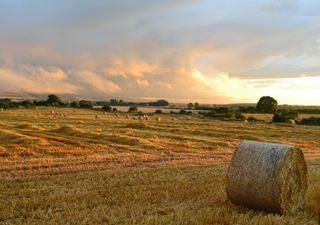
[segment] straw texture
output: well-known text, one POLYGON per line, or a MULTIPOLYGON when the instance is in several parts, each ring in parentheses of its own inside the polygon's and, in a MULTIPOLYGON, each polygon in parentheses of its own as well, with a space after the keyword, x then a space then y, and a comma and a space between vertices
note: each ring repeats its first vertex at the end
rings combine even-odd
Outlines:
POLYGON ((234 203, 256 209, 279 213, 292 214, 304 208, 305 204, 304 196, 307 188, 307 168, 302 151, 298 148, 288 145, 246 141, 241 143, 235 152, 229 167, 227 178, 227 194, 229 199, 234 203))

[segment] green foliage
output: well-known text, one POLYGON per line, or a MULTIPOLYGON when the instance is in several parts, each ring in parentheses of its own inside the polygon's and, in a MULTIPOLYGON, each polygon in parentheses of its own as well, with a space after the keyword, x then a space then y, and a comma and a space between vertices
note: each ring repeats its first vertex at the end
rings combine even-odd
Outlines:
POLYGON ((273 98, 269 96, 265 96, 261 97, 257 104, 256 108, 258 112, 263 113, 275 113, 277 110, 278 106, 278 102, 273 98))
POLYGON ((11 103, 12 102, 11 99, 6 98, 2 98, 1 100, 0 98, 0 103, 11 103))
POLYGON ((21 102, 21 106, 23 106, 25 108, 33 108, 34 107, 33 103, 29 100, 25 100, 21 102))
POLYGON ((0 109, 15 109, 19 107, 19 103, 13 102, 3 103, 5 102, 0 102, 0 109))
POLYGON ((113 105, 118 105, 119 103, 120 102, 116 99, 110 99, 110 104, 113 105))
POLYGON ((134 106, 131 106, 128 111, 129 112, 137 112, 138 110, 138 108, 134 106))
POLYGON ((217 118, 221 118, 238 119, 245 119, 245 118, 237 109, 231 108, 219 107, 221 108, 216 108, 211 110, 208 112, 202 112, 199 114, 206 116, 206 117, 217 118))
POLYGON ((246 113, 256 113, 257 112, 256 107, 250 106, 248 107, 239 107, 239 112, 246 113))
POLYGON ((155 114, 162 114, 163 113, 162 110, 159 109, 155 111, 155 114))
POLYGON ((35 106, 47 106, 47 101, 45 100, 37 101, 39 100, 34 100, 33 103, 35 106))
POLYGON ((289 122, 291 120, 296 120, 298 116, 298 113, 296 111, 284 109, 282 110, 278 110, 278 111, 274 113, 273 120, 273 122, 289 122))
POLYGON ((187 107, 190 109, 194 107, 194 104, 192 103, 188 103, 187 107))
POLYGON ((79 107, 81 108, 92 109, 93 107, 93 105, 91 101, 85 100, 81 100, 79 103, 79 107))
POLYGON ((169 104, 170 103, 166 100, 159 100, 155 102, 149 102, 148 105, 151 106, 168 106, 169 104))
POLYGON ((192 112, 190 111, 186 111, 185 109, 181 109, 179 112, 179 114, 184 115, 192 115, 192 112))
POLYGON ((300 121, 300 124, 305 125, 320 125, 320 117, 311 117, 309 118, 305 118, 300 121))
POLYGON ((80 108, 80 106, 79 101, 74 101, 72 102, 71 103, 71 107, 74 108, 80 108))
POLYGON ((102 108, 102 111, 109 112, 112 110, 112 107, 108 105, 104 105, 102 108))
POLYGON ((64 104, 61 99, 57 96, 53 94, 49 95, 48 96, 47 101, 47 105, 50 106, 59 106, 64 105, 64 104))
POLYGON ((318 222, 317 220, 318 224, 319 225, 320 225, 320 214, 318 217, 318 222))

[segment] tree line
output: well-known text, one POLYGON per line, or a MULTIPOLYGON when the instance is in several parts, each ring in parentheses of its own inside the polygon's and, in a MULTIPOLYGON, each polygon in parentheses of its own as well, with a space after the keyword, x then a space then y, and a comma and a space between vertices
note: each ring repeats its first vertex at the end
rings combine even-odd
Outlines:
POLYGON ((169 102, 165 100, 159 100, 152 102, 145 102, 140 103, 132 102, 126 102, 122 100, 112 99, 109 101, 99 101, 95 102, 87 100, 82 100, 69 102, 65 102, 61 100, 61 98, 53 94, 49 94, 46 100, 31 100, 13 101, 8 98, 0 99, 0 109, 15 109, 20 107, 29 108, 34 108, 38 106, 43 106, 64 107, 81 108, 92 109, 95 105, 98 106, 157 106, 161 107, 168 106, 169 102))

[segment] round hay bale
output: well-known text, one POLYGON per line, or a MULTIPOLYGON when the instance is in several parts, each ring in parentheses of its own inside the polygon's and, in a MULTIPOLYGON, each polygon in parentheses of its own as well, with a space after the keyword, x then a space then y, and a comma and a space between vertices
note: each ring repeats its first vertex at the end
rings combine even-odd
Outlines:
POLYGON ((270 212, 289 214, 294 214, 305 207, 305 201, 304 197, 307 189, 307 169, 304 157, 301 149, 288 145, 245 141, 239 145, 238 149, 236 150, 230 163, 227 178, 227 193, 228 197, 233 203, 249 207, 250 208, 264 210, 270 212))
POLYGON ((296 124, 295 120, 291 119, 289 121, 290 124, 295 125, 296 124))

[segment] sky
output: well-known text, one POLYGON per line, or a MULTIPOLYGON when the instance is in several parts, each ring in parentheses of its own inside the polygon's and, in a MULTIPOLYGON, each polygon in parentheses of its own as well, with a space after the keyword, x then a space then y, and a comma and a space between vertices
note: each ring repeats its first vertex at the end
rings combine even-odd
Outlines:
POLYGON ((320 105, 320 0, 223 0, 163 0, 159 1, 145 0, 23 0, 0 0, 0 92, 47 94, 45 93, 68 94, 94 99, 105 99, 114 98, 147 100, 166 99, 172 102, 229 103, 248 103, 257 102, 261 96, 269 95, 277 99, 280 104, 320 105))

